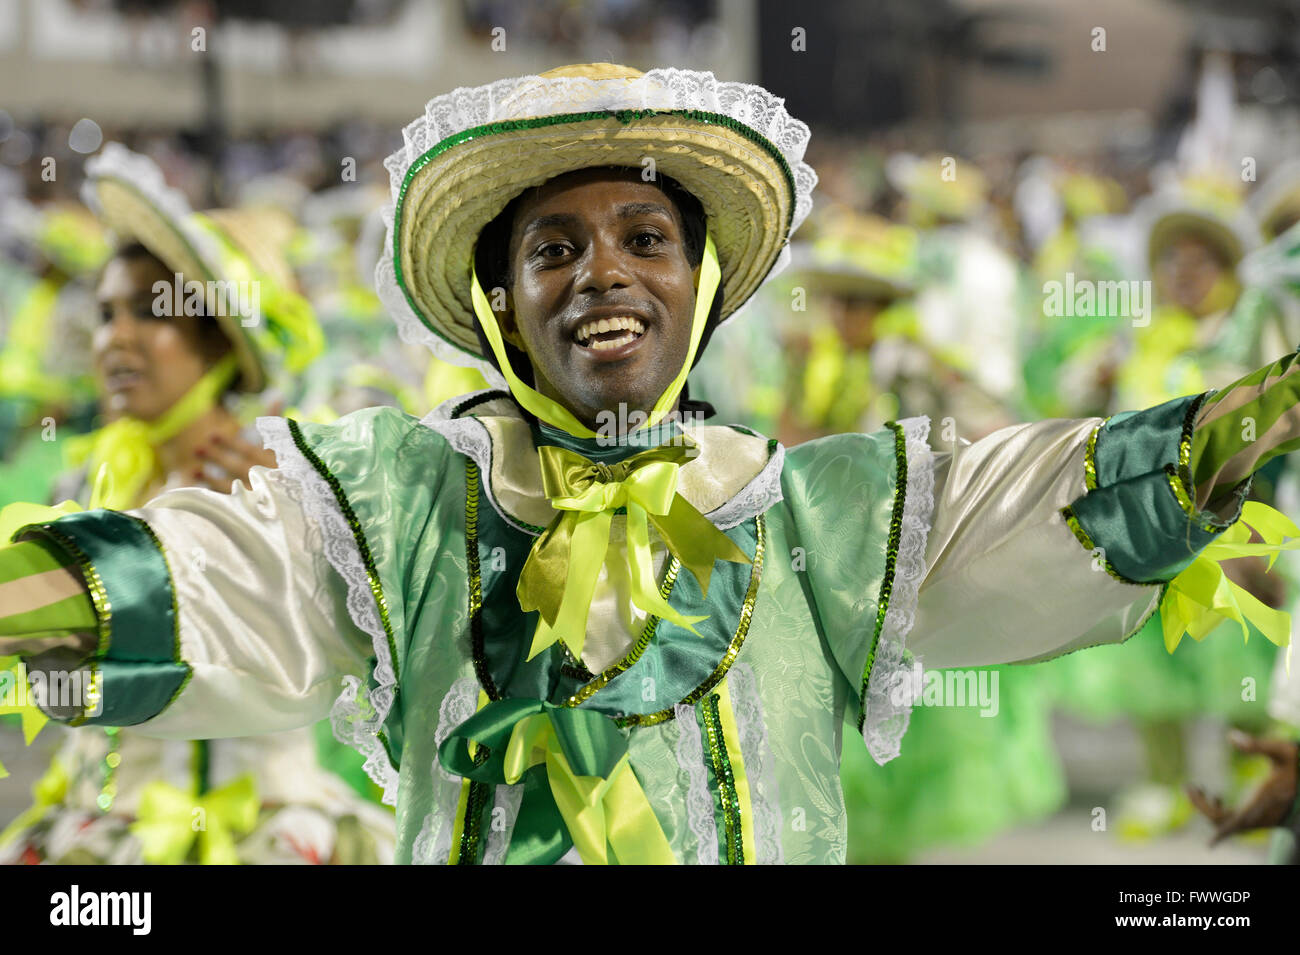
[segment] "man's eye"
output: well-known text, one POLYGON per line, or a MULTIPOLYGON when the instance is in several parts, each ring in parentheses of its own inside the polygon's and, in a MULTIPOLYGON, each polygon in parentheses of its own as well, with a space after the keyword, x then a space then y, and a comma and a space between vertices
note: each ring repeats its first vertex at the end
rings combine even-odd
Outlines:
POLYGON ((661 237, 657 233, 650 231, 642 231, 633 236, 633 241, 640 249, 649 249, 654 247, 662 241, 661 237))
POLYGON ((569 250, 566 244, 555 242, 545 244, 538 249, 538 255, 544 258, 556 258, 567 254, 569 250))

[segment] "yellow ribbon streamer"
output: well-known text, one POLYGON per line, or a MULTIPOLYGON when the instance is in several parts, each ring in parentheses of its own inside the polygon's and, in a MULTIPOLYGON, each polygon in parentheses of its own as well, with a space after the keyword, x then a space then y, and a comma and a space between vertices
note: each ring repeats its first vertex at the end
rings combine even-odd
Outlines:
POLYGON ((512 732, 504 762, 507 783, 516 784, 529 769, 540 764, 545 765, 552 796, 583 862, 589 865, 608 863, 608 848, 612 848, 620 865, 654 865, 677 864, 670 844, 625 754, 606 778, 574 774, 564 754, 550 719, 545 712, 520 720, 512 732))
POLYGON ((232 351, 219 361, 155 422, 147 422, 131 417, 123 417, 90 434, 69 439, 67 443, 67 459, 71 467, 89 461, 88 473, 92 489, 90 507, 120 510, 136 506, 140 495, 159 467, 156 448, 195 421, 215 405, 218 398, 238 373, 238 357, 232 351))
POLYGON ((45 773, 32 787, 33 804, 13 819, 0 834, 0 848, 6 847, 18 834, 39 822, 51 808, 62 803, 66 797, 69 781, 69 773, 61 761, 56 756, 45 773))
POLYGON ((685 444, 652 448, 611 466, 594 462, 574 452, 554 446, 539 447, 544 493, 560 513, 533 546, 518 581, 517 596, 524 611, 538 610, 541 617, 527 658, 531 659, 558 639, 578 658, 585 640, 588 614, 597 579, 608 549, 613 510, 625 506, 627 513, 627 560, 634 606, 698 634, 693 626, 708 616, 682 616, 660 595, 654 579, 648 525, 652 521, 672 553, 694 574, 706 596, 715 559, 748 564, 750 559, 728 537, 676 492, 679 471, 691 448, 685 444))
POLYGON ((160 780, 149 783, 142 789, 136 823, 130 825, 131 832, 141 841, 143 858, 154 864, 177 864, 184 861, 196 839, 199 843, 199 860, 203 865, 239 864, 234 834, 251 832, 261 811, 253 776, 245 774, 225 785, 200 796, 160 780))
MULTIPOLYGON (((0 657, 0 714, 15 714, 20 715, 25 745, 29 745, 45 724, 49 721, 47 716, 31 702, 27 673, 24 663, 16 657, 0 657)), ((8 772, 0 762, 0 779, 9 776, 8 772)))
POLYGON ((1243 506, 1241 518, 1201 552, 1192 563, 1170 582, 1160 606, 1163 635, 1166 648, 1172 654, 1185 633, 1199 642, 1224 622, 1234 620, 1241 628, 1244 641, 1250 636, 1247 621, 1257 627, 1268 640, 1278 647, 1289 646, 1291 623, 1288 613, 1267 606, 1224 574, 1219 561, 1246 556, 1269 555, 1268 570, 1272 567, 1281 551, 1300 548, 1300 529, 1282 513, 1260 502, 1250 501, 1243 506), (1263 539, 1264 543, 1250 543, 1252 528, 1263 539))

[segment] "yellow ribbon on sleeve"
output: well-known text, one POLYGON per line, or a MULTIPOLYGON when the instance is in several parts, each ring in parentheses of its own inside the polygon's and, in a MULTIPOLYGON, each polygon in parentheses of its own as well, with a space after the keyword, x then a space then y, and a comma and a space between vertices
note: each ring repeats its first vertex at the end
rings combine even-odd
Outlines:
POLYGON ((1241 518, 1202 551, 1191 564, 1170 582, 1160 605, 1161 622, 1166 649, 1172 654, 1185 633, 1199 642, 1228 619, 1237 622, 1245 640, 1249 635, 1249 621, 1271 642, 1280 648, 1290 643, 1291 621, 1288 613, 1267 606, 1224 574, 1219 562, 1239 557, 1268 555, 1270 571, 1281 551, 1300 548, 1300 529, 1282 513, 1260 502, 1248 501, 1243 506, 1241 518), (1252 530, 1259 534, 1264 543, 1250 543, 1252 530))

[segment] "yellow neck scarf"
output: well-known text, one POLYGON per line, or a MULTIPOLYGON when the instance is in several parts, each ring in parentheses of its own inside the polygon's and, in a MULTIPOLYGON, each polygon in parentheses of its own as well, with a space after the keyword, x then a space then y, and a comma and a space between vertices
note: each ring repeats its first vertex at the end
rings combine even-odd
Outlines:
POLYGON ((195 385, 162 416, 152 423, 125 416, 96 431, 68 441, 67 460, 72 467, 88 461, 88 476, 92 489, 89 507, 120 510, 139 505, 138 498, 159 467, 156 448, 177 434, 214 406, 218 398, 238 373, 237 357, 232 351, 205 373, 195 385))

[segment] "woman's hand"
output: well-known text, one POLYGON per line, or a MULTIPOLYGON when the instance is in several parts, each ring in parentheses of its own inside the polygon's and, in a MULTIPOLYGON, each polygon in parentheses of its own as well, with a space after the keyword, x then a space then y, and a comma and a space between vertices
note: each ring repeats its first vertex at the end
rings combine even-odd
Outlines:
POLYGON ((215 432, 196 453, 216 467, 196 468, 192 476, 195 484, 223 493, 232 491, 235 483, 241 481, 251 489, 248 480, 248 473, 252 466, 277 467, 277 461, 273 452, 255 446, 236 435, 224 435, 215 432))
POLYGON ((1257 738, 1234 730, 1229 737, 1234 746, 1243 753, 1259 753, 1267 756, 1273 763, 1272 771, 1247 802, 1235 810, 1227 808, 1220 798, 1208 796, 1199 787, 1187 786, 1188 796, 1199 811, 1215 825, 1215 833, 1209 845, 1214 845, 1229 835, 1253 829, 1278 826, 1286 821, 1295 802, 1300 768, 1298 761, 1300 746, 1287 740, 1257 738))

